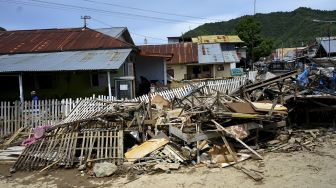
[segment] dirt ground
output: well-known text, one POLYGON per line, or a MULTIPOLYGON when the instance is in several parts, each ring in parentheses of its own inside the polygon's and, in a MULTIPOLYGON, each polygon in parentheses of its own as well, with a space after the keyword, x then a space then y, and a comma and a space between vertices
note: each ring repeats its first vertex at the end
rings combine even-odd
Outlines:
POLYGON ((165 173, 150 175, 140 175, 138 179, 130 182, 126 177, 118 177, 94 178, 88 177, 87 175, 81 176, 80 170, 72 169, 59 169, 48 173, 28 172, 17 172, 11 175, 9 172, 9 165, 0 165, 0 188, 13 187, 38 187, 42 188, 47 187, 135 187, 139 188, 144 187, 158 187, 162 188, 169 187, 261 187, 328 187, 332 188, 336 187, 336 141, 324 143, 324 146, 318 148, 316 152, 301 151, 289 153, 275 153, 275 152, 264 154, 264 160, 260 161, 250 159, 240 164, 246 168, 258 170, 263 172, 264 179, 260 182, 256 182, 240 171, 233 167, 219 168, 196 167, 183 168, 177 171, 171 171, 171 173, 165 173))

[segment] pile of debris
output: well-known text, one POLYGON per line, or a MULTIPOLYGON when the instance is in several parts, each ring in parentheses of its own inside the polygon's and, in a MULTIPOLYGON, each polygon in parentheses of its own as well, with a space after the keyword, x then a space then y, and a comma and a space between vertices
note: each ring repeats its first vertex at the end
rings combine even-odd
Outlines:
POLYGON ((157 95, 147 103, 143 102, 115 102, 96 100, 83 100, 78 104, 66 119, 56 125, 35 128, 34 139, 29 142, 26 148, 13 166, 12 171, 21 170, 45 170, 54 166, 63 166, 67 168, 78 167, 83 170, 87 168, 89 174, 100 176, 95 166, 103 162, 119 165, 128 165, 133 169, 146 172, 161 170, 165 171, 179 168, 182 165, 198 164, 202 163, 211 166, 224 167, 242 161, 253 155, 260 159, 263 157, 241 140, 244 139, 255 139, 259 129, 266 123, 284 121, 287 108, 279 104, 274 105, 270 103, 250 102, 219 92, 204 92, 207 88, 197 88, 181 99, 176 98, 172 101, 168 101, 161 96, 157 95), (238 153, 232 143, 238 142, 245 148, 249 150, 251 154, 238 153))
POLYGON ((331 129, 320 128, 318 129, 296 130, 294 130, 290 129, 285 131, 281 131, 277 139, 273 140, 267 142, 267 147, 270 151, 274 151, 289 152, 305 150, 308 151, 313 152, 315 151, 317 146, 322 146, 323 143, 330 141, 336 138, 336 134, 335 130, 331 129))
MULTIPOLYGON (((36 128, 34 136, 13 166, 12 171, 21 170, 45 170, 56 167, 77 168, 89 175, 99 177, 115 174, 136 174, 160 172, 167 172, 178 169, 182 166, 192 166, 225 167, 245 160, 251 157, 259 160, 264 158, 258 153, 258 149, 264 146, 267 151, 293 151, 305 149, 312 150, 328 137, 330 131, 323 131, 319 129, 301 130, 286 129, 285 125, 288 120, 288 111, 294 111, 286 102, 297 98, 307 88, 299 88, 296 77, 299 71, 294 71, 278 76, 273 75, 268 79, 246 85, 231 94, 221 92, 207 86, 196 86, 182 98, 175 98, 167 100, 158 94, 146 102, 114 101, 107 101, 91 99, 82 100, 64 120, 53 126, 43 126, 36 128), (260 143, 261 135, 272 141, 260 143)), ((239 167, 244 173, 253 174, 246 169, 239 167)), ((252 176, 258 180, 263 178, 252 176)))

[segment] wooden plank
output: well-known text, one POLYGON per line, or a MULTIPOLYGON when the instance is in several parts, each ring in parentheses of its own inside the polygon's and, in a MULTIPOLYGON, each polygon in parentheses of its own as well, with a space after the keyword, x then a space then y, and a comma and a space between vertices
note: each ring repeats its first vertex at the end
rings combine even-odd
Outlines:
POLYGON ((22 127, 20 128, 2 145, 6 146, 10 145, 13 140, 21 133, 24 128, 22 127))
POLYGON ((233 135, 229 132, 217 122, 215 120, 211 120, 217 127, 218 129, 223 131, 227 134, 231 135, 235 140, 239 142, 245 147, 258 157, 259 159, 263 159, 264 158, 251 148, 238 138, 233 135))
POLYGON ((140 159, 148 154, 165 145, 170 141, 165 138, 158 138, 156 139, 152 139, 145 142, 140 145, 133 148, 127 152, 125 153, 125 157, 129 162, 133 162, 137 160, 138 159, 140 159))
POLYGON ((225 144, 225 145, 227 148, 229 152, 232 156, 235 162, 238 162, 238 159, 236 153, 232 151, 232 149, 224 135, 223 134, 222 138, 225 144))

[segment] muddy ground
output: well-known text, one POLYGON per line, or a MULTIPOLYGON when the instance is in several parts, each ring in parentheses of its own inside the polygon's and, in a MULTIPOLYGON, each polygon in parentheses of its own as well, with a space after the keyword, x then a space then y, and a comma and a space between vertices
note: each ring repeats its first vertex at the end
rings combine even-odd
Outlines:
POLYGON ((130 182, 126 177, 119 177, 93 178, 86 175, 82 176, 79 170, 73 169, 60 169, 49 172, 37 173, 39 172, 17 172, 11 175, 9 172, 10 165, 0 165, 0 188, 11 187, 41 187, 39 188, 48 187, 135 187, 139 188, 144 187, 224 187, 316 187, 336 187, 336 141, 334 140, 325 143, 314 152, 304 151, 298 151, 290 153, 278 153, 274 152, 264 154, 264 160, 260 161, 250 159, 240 164, 246 168, 258 170, 263 172, 264 179, 260 182, 256 182, 240 171, 233 167, 220 168, 194 167, 186 167, 176 171, 171 171, 171 173, 165 173, 150 175, 140 175, 138 179, 130 182))

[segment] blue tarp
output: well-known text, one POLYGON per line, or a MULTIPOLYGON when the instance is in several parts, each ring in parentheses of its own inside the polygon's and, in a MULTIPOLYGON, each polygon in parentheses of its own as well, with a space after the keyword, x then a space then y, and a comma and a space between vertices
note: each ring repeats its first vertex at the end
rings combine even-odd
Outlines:
POLYGON ((297 80, 298 80, 300 85, 304 87, 307 86, 309 82, 308 78, 309 74, 309 70, 310 69, 306 68, 305 69, 302 73, 298 75, 297 80))

